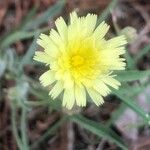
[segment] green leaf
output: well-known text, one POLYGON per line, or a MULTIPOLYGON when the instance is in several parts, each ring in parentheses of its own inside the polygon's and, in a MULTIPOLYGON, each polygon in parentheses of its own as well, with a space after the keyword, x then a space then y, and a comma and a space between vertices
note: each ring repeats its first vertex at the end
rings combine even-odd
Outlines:
POLYGON ((32 20, 34 15, 36 15, 37 9, 37 7, 35 5, 27 14, 22 21, 21 25, 20 26, 21 29, 24 29, 24 27, 28 22, 32 20))
POLYGON ((126 50, 125 56, 127 63, 127 68, 130 69, 134 69, 135 68, 135 64, 134 66, 135 63, 134 60, 129 53, 129 52, 130 51, 126 50))
POLYGON ((10 72, 15 73, 16 73, 16 68, 18 61, 18 57, 15 50, 16 49, 10 48, 6 50, 5 49, 5 53, 7 58, 6 62, 7 60, 7 68, 10 72))
POLYGON ((124 85, 124 84, 120 87, 119 92, 119 93, 129 95, 127 96, 133 97, 141 93, 145 90, 145 87, 146 89, 148 85, 149 87, 149 82, 143 82, 145 83, 141 83, 140 85, 134 86, 136 85, 132 86, 127 84, 128 85, 124 85))
POLYGON ((110 140, 110 141, 115 143, 121 148, 125 150, 127 150, 128 149, 124 143, 121 139, 122 138, 118 136, 114 131, 109 128, 106 127, 101 124, 94 121, 90 120, 86 118, 81 115, 73 115, 75 116, 71 116, 70 119, 74 122, 78 124, 82 127, 86 129, 96 135, 102 138, 104 138, 110 140))
POLYGON ((0 55, 0 79, 1 77, 4 73, 6 68, 7 62, 6 63, 6 58, 2 58, 0 55))
POLYGON ((27 30, 36 29, 42 24, 49 21, 49 19, 50 19, 56 16, 61 12, 63 7, 64 7, 65 1, 63 0, 59 0, 57 3, 48 9, 41 15, 29 22, 24 26, 24 29, 27 30))
POLYGON ((150 51, 150 45, 145 46, 140 52, 138 52, 134 59, 135 61, 136 62, 150 51))
POLYGON ((140 107, 135 103, 135 101, 126 95, 125 94, 121 94, 120 92, 116 90, 112 90, 114 95, 116 95, 119 99, 120 97, 120 100, 124 103, 130 108, 134 111, 140 116, 145 120, 143 121, 146 121, 149 125, 150 123, 150 116, 147 114, 149 113, 147 113, 140 107))
MULTIPOLYGON (((118 92, 122 95, 125 95, 129 97, 134 97, 138 95, 144 91, 147 86, 149 86, 149 83, 147 82, 140 85, 134 86, 134 87, 130 85, 126 84, 128 83, 122 85, 122 86, 119 90, 118 92)), ((124 111, 126 107, 127 109, 127 105, 126 104, 122 102, 119 107, 120 108, 118 108, 111 113, 111 118, 107 121, 106 125, 109 126, 115 122, 120 116, 121 118, 121 116, 124 111)))
POLYGON ((9 46, 17 41, 22 40, 28 39, 33 37, 34 36, 38 33, 44 32, 48 30, 48 28, 42 28, 44 29, 40 29, 35 31, 30 32, 28 31, 16 31, 12 33, 8 36, 6 36, 6 37, 1 43, 0 47, 3 49, 9 46))
POLYGON ((106 9, 102 12, 98 18, 98 23, 102 23, 101 22, 106 20, 111 11, 112 10, 113 10, 116 5, 118 0, 112 0, 106 9))
MULTIPOLYGON (((45 105, 50 107, 55 110, 61 110, 61 103, 60 99, 56 99, 54 100, 50 98, 52 97, 49 96, 47 91, 40 89, 35 89, 31 88, 30 91, 30 92, 38 98, 39 98, 40 102, 41 100, 41 105, 44 104, 42 105, 46 104, 45 105)), ((38 102, 40 103, 39 100, 38 102)))
POLYGON ((36 42, 39 35, 39 34, 38 32, 36 36, 35 34, 35 39, 34 40, 30 46, 26 53, 22 59, 19 66, 19 69, 22 69, 24 65, 29 64, 31 61, 36 49, 37 49, 38 45, 36 42))
POLYGON ((18 32, 15 32, 9 36, 2 42, 1 47, 4 48, 8 46, 17 41, 28 38, 33 36, 33 34, 28 32, 20 31, 16 31, 18 32))
POLYGON ((117 76, 115 78, 120 81, 122 82, 133 81, 142 79, 146 77, 149 77, 150 75, 150 70, 143 71, 133 70, 129 71, 128 70, 124 71, 118 71, 116 72, 117 76))
POLYGON ((65 3, 65 1, 63 0, 59 0, 57 3, 46 11, 40 16, 35 19, 34 19, 26 24, 23 28, 23 30, 21 27, 17 29, 16 29, 12 32, 8 33, 4 36, 0 42, 0 47, 3 49, 9 46, 15 42, 21 40, 30 38, 36 35, 38 31, 39 33, 44 32, 48 30, 49 30, 49 28, 39 29, 37 29, 40 25, 48 21, 49 19, 54 17, 58 15, 61 11, 65 3), (29 31, 31 32, 27 31, 33 29, 35 29, 35 31, 31 31, 29 31))
POLYGON ((11 114, 10 112, 11 118, 11 122, 13 135, 15 140, 17 144, 17 147, 21 150, 23 149, 23 144, 18 133, 17 120, 16 121, 17 117, 17 111, 16 113, 17 108, 14 102, 15 101, 10 101, 11 103, 11 114))

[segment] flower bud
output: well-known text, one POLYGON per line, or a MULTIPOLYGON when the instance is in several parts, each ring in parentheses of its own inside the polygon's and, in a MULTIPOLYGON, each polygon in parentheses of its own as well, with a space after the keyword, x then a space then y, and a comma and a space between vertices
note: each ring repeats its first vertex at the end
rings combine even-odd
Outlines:
POLYGON ((121 30, 120 34, 123 35, 125 35, 126 38, 128 43, 132 43, 137 37, 137 30, 134 28, 130 26, 125 27, 123 30, 121 30))

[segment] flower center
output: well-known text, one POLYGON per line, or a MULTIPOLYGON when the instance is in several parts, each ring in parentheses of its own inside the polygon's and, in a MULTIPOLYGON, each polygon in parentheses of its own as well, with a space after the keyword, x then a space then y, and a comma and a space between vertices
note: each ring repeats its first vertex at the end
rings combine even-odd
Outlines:
POLYGON ((83 57, 79 55, 76 55, 71 58, 71 63, 73 67, 78 67, 82 66, 84 62, 84 58, 83 57))
POLYGON ((100 74, 103 68, 101 66, 100 55, 98 50, 94 43, 92 39, 86 41, 79 41, 75 44, 72 45, 72 43, 67 47, 65 52, 58 58, 58 64, 60 71, 61 73, 62 71, 62 78, 65 78, 66 74, 69 74, 74 81, 76 82, 80 82, 80 83, 86 80, 93 80, 97 78, 100 74))

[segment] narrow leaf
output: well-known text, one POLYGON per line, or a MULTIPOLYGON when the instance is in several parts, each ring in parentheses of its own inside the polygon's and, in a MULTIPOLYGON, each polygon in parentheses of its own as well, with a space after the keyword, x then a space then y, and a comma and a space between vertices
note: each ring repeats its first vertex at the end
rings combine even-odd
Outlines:
POLYGON ((131 71, 118 71, 117 72, 116 71, 117 75, 116 79, 122 82, 133 81, 141 79, 145 77, 149 77, 150 75, 150 70, 142 71, 137 70, 133 70, 131 71))
POLYGON ((61 108, 61 101, 58 99, 53 100, 48 94, 48 92, 44 90, 40 89, 36 90, 38 89, 34 89, 32 88, 31 87, 30 92, 38 98, 39 98, 39 100, 43 101, 43 105, 45 102, 46 105, 54 109, 55 110, 60 110, 61 108))
POLYGON ((24 26, 24 29, 29 30, 38 28, 40 25, 48 21, 50 21, 48 20, 58 15, 61 11, 65 3, 65 1, 63 0, 59 0, 57 3, 48 9, 41 15, 36 18, 28 23, 24 26))
POLYGON ((36 15, 37 9, 37 7, 35 5, 27 14, 22 21, 21 25, 20 26, 21 29, 24 29, 24 27, 27 23, 31 21, 34 15, 36 15))
POLYGON ((35 39, 34 40, 30 46, 26 53, 22 59, 20 63, 19 69, 22 69, 25 64, 29 64, 31 61, 35 51, 38 46, 36 42, 39 35, 39 34, 38 32, 36 36, 35 34, 35 39))
POLYGON ((44 32, 50 29, 46 28, 42 28, 44 29, 37 29, 39 30, 28 32, 30 31, 16 31, 12 33, 8 36, 6 36, 6 39, 5 37, 3 41, 2 41, 0 46, 2 49, 7 47, 16 42, 16 41, 23 40, 31 38, 37 34, 38 33, 44 32))
POLYGON ((118 0, 112 0, 106 9, 102 12, 98 18, 98 23, 100 23, 105 20, 106 20, 111 11, 112 10, 113 10, 116 5, 118 0))
POLYGON ((150 51, 150 45, 145 46, 139 53, 138 52, 134 59, 136 62, 150 51))
MULTIPOLYGON (((119 92, 121 95, 125 95, 129 97, 133 97, 138 95, 144 91, 147 86, 149 85, 148 81, 145 85, 145 83, 139 86, 139 85, 134 87, 127 84, 125 87, 121 87, 119 90, 119 92)), ((107 122, 106 125, 109 126, 115 122, 119 117, 121 117, 122 114, 127 107, 127 106, 122 100, 122 102, 119 107, 120 108, 118 108, 112 112, 111 117, 107 122)))
POLYGON ((130 69, 134 69, 135 65, 134 67, 135 61, 134 60, 129 53, 129 52, 130 51, 126 50, 125 56, 127 63, 127 68, 130 69))
POLYGON ((147 114, 149 113, 147 113, 140 107, 136 104, 134 100, 129 97, 125 95, 120 93, 119 91, 115 90, 113 90, 113 94, 116 95, 119 99, 120 97, 121 102, 122 101, 130 108, 134 111, 140 116, 149 124, 150 124, 150 116, 147 114))
POLYGON ((88 130, 98 136, 102 138, 104 138, 110 140, 110 141, 115 143, 121 148, 125 150, 127 150, 127 148, 123 141, 121 139, 121 137, 120 137, 112 130, 111 129, 104 126, 103 125, 96 122, 88 119, 84 117, 81 115, 73 115, 75 116, 71 116, 70 119, 74 122, 78 124, 82 127, 88 130))

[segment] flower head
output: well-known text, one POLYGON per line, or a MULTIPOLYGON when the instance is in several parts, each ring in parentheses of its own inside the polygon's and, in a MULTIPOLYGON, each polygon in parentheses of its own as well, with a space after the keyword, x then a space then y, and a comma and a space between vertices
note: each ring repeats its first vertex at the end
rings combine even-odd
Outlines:
POLYGON ((78 17, 76 12, 70 13, 70 22, 68 26, 62 17, 58 18, 55 23, 57 31, 52 28, 49 35, 41 34, 37 42, 42 48, 43 46, 44 51, 36 51, 34 59, 43 63, 49 66, 49 70, 42 75, 41 74, 40 80, 42 85, 45 86, 52 84, 53 86, 49 93, 54 100, 59 94, 63 92, 63 100, 62 105, 70 109, 72 108, 75 103, 79 106, 86 106, 86 94, 87 92, 93 101, 97 106, 104 103, 103 97, 107 95, 111 92, 108 86, 110 86, 116 89, 121 85, 117 80, 113 78, 114 76, 112 73, 113 70, 121 70, 125 69, 125 59, 119 56, 125 53, 124 46, 127 42, 124 36, 120 36, 107 40, 104 37, 108 31, 109 27, 104 21, 96 27, 97 19, 97 15, 89 14, 85 17, 78 17))

